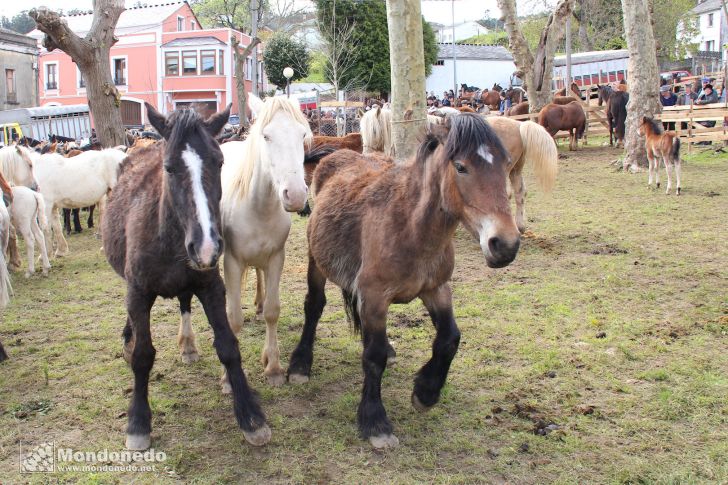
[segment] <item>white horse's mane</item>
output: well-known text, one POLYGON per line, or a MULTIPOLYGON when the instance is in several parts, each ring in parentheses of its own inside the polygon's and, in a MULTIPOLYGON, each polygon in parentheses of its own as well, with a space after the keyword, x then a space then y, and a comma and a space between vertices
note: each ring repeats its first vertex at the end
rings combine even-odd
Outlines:
POLYGON ((12 145, 0 149, 0 171, 8 182, 12 184, 16 177, 16 173, 23 168, 23 164, 26 163, 22 156, 16 150, 22 150, 28 157, 30 160, 30 154, 26 148, 18 145, 12 145))
MULTIPOLYGON (((262 109, 256 114, 254 123, 251 125, 249 133, 243 144, 241 157, 242 161, 234 166, 234 170, 224 182, 223 197, 230 202, 243 199, 250 190, 250 184, 253 177, 255 165, 260 156, 260 142, 263 137, 263 130, 278 112, 282 112, 306 128, 306 136, 304 142, 307 147, 312 142, 313 136, 307 120, 299 106, 285 96, 268 97, 264 103, 262 109)), ((232 207, 233 203, 226 203, 222 206, 232 207)))
POLYGON ((365 113, 360 120, 360 128, 364 152, 376 151, 383 152, 389 156, 393 156, 393 146, 391 136, 391 127, 392 113, 390 109, 386 108, 381 108, 377 105, 365 113))

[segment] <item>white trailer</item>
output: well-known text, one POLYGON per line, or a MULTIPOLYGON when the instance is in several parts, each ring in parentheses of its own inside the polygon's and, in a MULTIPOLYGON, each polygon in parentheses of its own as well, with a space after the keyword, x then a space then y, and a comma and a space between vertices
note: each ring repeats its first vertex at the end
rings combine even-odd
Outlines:
MULTIPOLYGON (((88 105, 83 104, 79 105, 72 105, 48 107, 23 108, 19 109, 0 111, 0 126, 17 123, 22 131, 22 136, 39 140, 47 140, 53 135, 79 140, 90 136, 91 128, 90 111, 88 105)), ((6 144, 13 140, 1 140, 6 144)))

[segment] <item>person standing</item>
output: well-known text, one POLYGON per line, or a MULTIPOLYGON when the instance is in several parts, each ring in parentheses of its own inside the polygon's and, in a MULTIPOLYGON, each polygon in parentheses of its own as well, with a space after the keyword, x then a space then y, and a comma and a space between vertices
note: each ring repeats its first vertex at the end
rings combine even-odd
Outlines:
POLYGON ((685 91, 678 96, 678 100, 677 104, 683 106, 690 105, 696 101, 699 95, 693 91, 692 87, 692 83, 687 83, 685 86, 685 91))
MULTIPOLYGON (((677 103, 677 97, 671 89, 669 85, 664 85, 660 87, 660 101, 663 107, 670 106, 675 106, 677 103)), ((675 122, 663 122, 663 127, 667 130, 675 130, 675 122)))

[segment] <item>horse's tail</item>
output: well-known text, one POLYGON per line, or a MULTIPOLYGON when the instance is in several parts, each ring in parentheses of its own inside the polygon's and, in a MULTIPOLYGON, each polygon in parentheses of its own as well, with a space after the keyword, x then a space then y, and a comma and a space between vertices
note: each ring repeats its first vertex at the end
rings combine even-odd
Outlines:
POLYGON ((532 162, 537 180, 542 189, 547 192, 551 191, 555 182, 558 166, 558 152, 554 141, 544 127, 529 120, 520 123, 520 133, 522 142, 524 149, 522 157, 532 162))
POLYGON ((673 162, 676 162, 680 160, 680 148, 681 144, 679 136, 675 136, 673 140, 671 149, 670 150, 670 157, 673 162))
POLYGON ((5 250, 8 241, 10 228, 10 219, 6 209, 5 209, 3 220, 0 221, 0 243, 2 243, 0 249, 0 308, 4 308, 9 303, 12 292, 12 287, 5 257, 5 250))
POLYGON ((41 193, 33 191, 33 195, 36 201, 37 206, 35 215, 38 219, 41 230, 45 232, 48 226, 48 222, 46 214, 46 207, 43 195, 41 193))

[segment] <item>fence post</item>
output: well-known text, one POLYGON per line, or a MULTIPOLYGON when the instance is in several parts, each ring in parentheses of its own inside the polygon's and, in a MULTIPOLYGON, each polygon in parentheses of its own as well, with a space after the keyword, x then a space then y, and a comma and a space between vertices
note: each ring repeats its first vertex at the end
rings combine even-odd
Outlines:
POLYGON ((690 109, 688 113, 688 153, 692 155, 692 141, 693 119, 693 100, 691 99, 690 105, 690 109))

